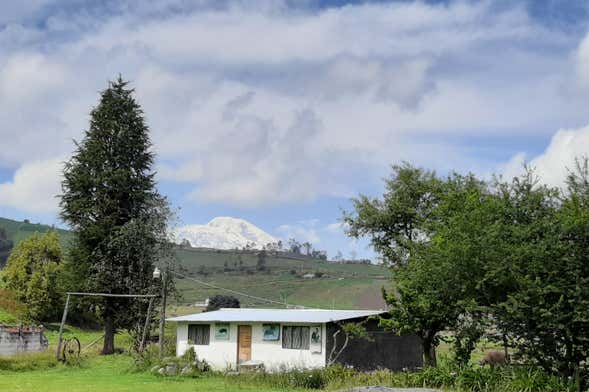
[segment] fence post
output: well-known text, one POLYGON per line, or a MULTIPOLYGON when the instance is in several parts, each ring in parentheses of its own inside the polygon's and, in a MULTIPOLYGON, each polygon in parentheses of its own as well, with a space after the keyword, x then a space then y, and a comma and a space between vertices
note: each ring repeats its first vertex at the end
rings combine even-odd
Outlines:
POLYGON ((70 294, 68 292, 67 296, 63 314, 60 326, 59 332, 58 343, 56 353, 56 358, 59 362, 60 358, 60 353, 62 345, 62 337, 64 325, 65 324, 68 310, 70 298, 70 294))
POLYGON ((142 352, 143 351, 145 346, 146 334, 149 328, 150 319, 153 301, 155 299, 153 298, 154 297, 150 298, 146 317, 143 331, 142 336, 142 338, 140 346, 140 352, 142 352))

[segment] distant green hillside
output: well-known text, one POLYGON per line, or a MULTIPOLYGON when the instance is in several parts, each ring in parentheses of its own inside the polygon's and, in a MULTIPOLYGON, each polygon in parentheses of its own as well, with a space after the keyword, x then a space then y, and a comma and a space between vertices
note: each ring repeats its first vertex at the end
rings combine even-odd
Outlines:
POLYGON ((33 235, 35 232, 40 233, 45 233, 49 231, 57 230, 59 235, 62 246, 66 245, 72 237, 72 235, 69 231, 38 223, 34 223, 17 221, 4 218, 0 218, 0 228, 5 228, 8 238, 13 242, 15 246, 21 241, 33 235))
MULTIPOLYGON (((382 287, 390 288, 391 283, 389 271, 381 266, 362 264, 338 263, 301 257, 297 259, 280 254, 268 255, 266 263, 267 271, 260 272, 256 270, 257 251, 229 251, 191 248, 178 250, 177 255, 183 272, 187 275, 210 284, 290 304, 330 308, 384 308, 381 291, 382 287), (315 274, 313 278, 307 276, 315 274)), ((189 279, 178 279, 176 284, 183 297, 182 302, 201 302, 208 297, 223 291, 205 286, 189 279)), ((245 297, 240 297, 242 305, 275 307, 280 305, 267 303, 245 297)))
MULTIPOLYGON (((380 308, 384 306, 380 290, 384 286, 389 288, 391 283, 388 270, 380 266, 355 263, 338 263, 314 259, 304 256, 280 253, 268 255, 266 259, 266 271, 257 271, 258 256, 256 251, 236 251, 178 247, 176 253, 182 274, 205 282, 209 284, 291 304, 320 307, 355 308, 380 308), (311 279, 310 274, 316 275, 311 279)), ((181 294, 178 304, 189 304, 204 301, 207 297, 224 292, 204 285, 189 279, 178 279, 176 284, 181 294)), ((23 222, 0 218, 0 227, 6 230, 8 238, 16 244, 36 232, 43 233, 56 228, 46 225, 23 222)), ((72 237, 72 232, 57 228, 62 246, 66 247, 72 237)), ((242 304, 248 306, 278 306, 244 297, 240 297, 242 304)))

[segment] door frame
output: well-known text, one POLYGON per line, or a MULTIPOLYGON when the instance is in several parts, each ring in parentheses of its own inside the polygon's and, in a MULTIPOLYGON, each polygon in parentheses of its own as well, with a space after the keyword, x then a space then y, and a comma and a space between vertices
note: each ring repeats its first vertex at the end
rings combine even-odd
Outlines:
POLYGON ((251 354, 253 339, 253 326, 250 324, 238 324, 237 327, 237 343, 236 341, 237 346, 236 361, 237 366, 239 366, 240 362, 240 333, 241 327, 249 327, 250 335, 250 356, 249 360, 251 360, 251 354))

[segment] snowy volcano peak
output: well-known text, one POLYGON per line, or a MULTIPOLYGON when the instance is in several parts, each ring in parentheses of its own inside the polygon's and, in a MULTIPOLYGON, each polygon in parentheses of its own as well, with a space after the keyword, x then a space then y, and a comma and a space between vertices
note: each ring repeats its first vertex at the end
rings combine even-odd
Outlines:
POLYGON ((177 242, 187 239, 193 247, 204 247, 218 249, 228 249, 243 248, 249 244, 256 248, 260 249, 267 244, 278 241, 273 237, 259 228, 243 219, 228 217, 218 217, 213 219, 205 225, 194 224, 181 227, 175 231, 175 237, 177 242))

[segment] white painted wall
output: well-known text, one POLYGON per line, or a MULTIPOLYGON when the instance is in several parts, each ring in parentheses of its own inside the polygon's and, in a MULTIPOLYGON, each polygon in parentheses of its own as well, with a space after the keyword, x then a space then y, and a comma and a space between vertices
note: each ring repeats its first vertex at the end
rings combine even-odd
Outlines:
MULTIPOLYGON (((230 323, 230 333, 229 340, 215 340, 215 323, 210 324, 210 345, 193 345, 198 358, 206 360, 215 370, 235 369, 237 360, 237 325, 252 325, 252 348, 251 359, 255 361, 262 361, 268 371, 277 370, 282 367, 291 368, 311 368, 324 367, 326 363, 326 324, 321 324, 322 335, 321 348, 321 353, 315 353, 310 350, 282 349, 282 325, 313 326, 318 324, 292 323, 280 324, 281 335, 279 341, 263 341, 263 325, 268 323, 247 323, 230 323)), ((178 323, 177 330, 177 355, 181 356, 192 345, 188 344, 188 324, 199 324, 197 323, 178 323)))

